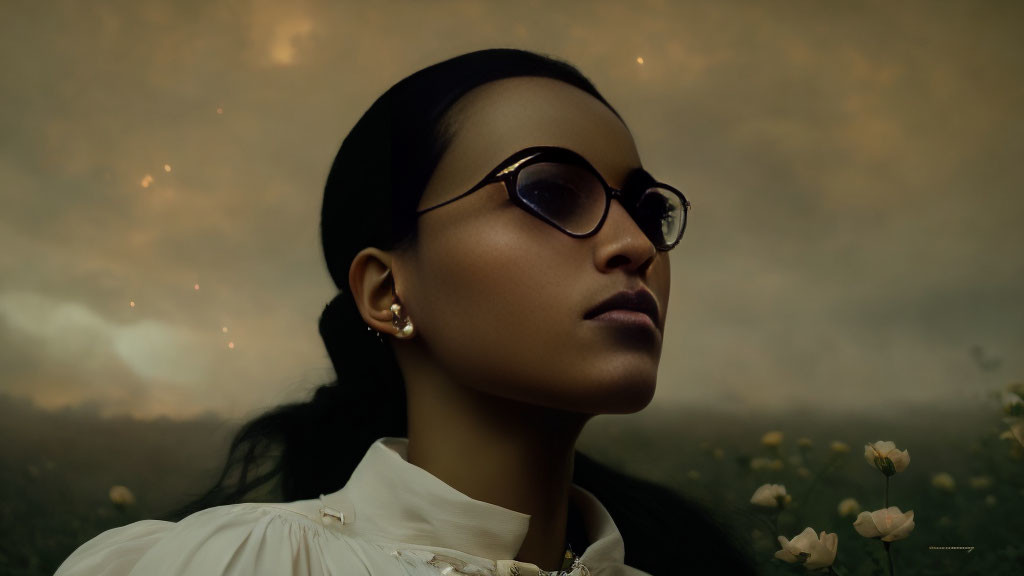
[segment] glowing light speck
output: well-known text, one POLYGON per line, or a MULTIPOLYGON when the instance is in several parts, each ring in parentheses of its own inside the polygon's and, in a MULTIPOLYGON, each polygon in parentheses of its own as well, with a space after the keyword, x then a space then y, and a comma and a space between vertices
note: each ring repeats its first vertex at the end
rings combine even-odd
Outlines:
POLYGON ((235 346, 233 341, 229 341, 231 342, 228 342, 228 348, 230 349, 234 349, 235 346))
POLYGON ((216 112, 218 115, 222 115, 223 113, 223 109, 222 107, 218 107, 216 110, 216 112))
POLYGON ((135 303, 134 300, 131 300, 129 304, 130 307, 133 308, 135 307, 135 303))
POLYGON ((141 185, 144 188, 148 188, 151 183, 153 182, 153 178, 151 175, 147 174, 142 178, 141 185))
POLYGON ((194 286, 194 290, 198 291, 200 288, 199 284, 197 283, 195 283, 194 286))
POLYGON ((171 166, 168 164, 164 164, 164 166, 163 167, 165 172, 171 172, 171 166))
POLYGON ((222 333, 226 333, 228 332, 228 328, 225 326, 223 326, 222 329, 222 333))
POLYGON ((639 64, 643 64, 644 62, 643 58, 638 56, 637 61, 639 64))

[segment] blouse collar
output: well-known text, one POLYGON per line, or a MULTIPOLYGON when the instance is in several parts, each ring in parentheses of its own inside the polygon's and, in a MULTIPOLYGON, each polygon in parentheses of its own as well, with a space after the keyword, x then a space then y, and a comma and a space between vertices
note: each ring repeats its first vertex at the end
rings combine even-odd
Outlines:
MULTIPOLYGON (((495 561, 515 558, 527 534, 531 516, 467 496, 408 460, 408 438, 382 437, 372 444, 344 487, 337 492, 321 497, 326 504, 345 513, 346 521, 358 533, 399 542, 451 549, 495 561)), ((606 564, 622 564, 624 560, 624 545, 620 534, 609 513, 593 494, 571 483, 569 497, 580 513, 589 544, 580 556, 582 562, 592 570, 606 564)))

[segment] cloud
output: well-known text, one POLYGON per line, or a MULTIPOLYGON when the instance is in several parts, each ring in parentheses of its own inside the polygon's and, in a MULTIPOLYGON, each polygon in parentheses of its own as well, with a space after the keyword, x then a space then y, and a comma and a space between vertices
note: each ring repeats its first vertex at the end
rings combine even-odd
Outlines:
POLYGON ((130 369, 136 378, 174 385, 193 385, 202 381, 208 375, 211 359, 209 339, 186 328, 150 320, 124 324, 109 321, 87 306, 77 302, 61 301, 34 293, 0 292, 0 318, 23 339, 29 341, 50 359, 81 371, 83 378, 95 377, 110 369, 112 363, 119 363, 130 369))

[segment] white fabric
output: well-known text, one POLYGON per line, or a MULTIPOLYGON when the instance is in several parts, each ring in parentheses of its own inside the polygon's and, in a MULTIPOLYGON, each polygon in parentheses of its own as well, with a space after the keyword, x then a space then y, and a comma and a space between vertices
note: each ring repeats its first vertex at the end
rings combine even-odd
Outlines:
MULTIPOLYGON (((283 504, 237 504, 202 510, 176 523, 148 519, 103 532, 77 549, 59 568, 54 576, 300 576, 480 575, 537 574, 537 565, 513 561, 526 535, 531 516, 465 496, 425 470, 407 462, 407 438, 383 437, 372 444, 343 489, 320 498, 283 504)), ((588 543, 580 559, 592 576, 650 576, 624 564, 624 545, 619 532, 604 506, 589 492, 572 483, 569 496, 581 513, 588 543)), ((570 576, 586 576, 584 569, 578 567, 570 576)))

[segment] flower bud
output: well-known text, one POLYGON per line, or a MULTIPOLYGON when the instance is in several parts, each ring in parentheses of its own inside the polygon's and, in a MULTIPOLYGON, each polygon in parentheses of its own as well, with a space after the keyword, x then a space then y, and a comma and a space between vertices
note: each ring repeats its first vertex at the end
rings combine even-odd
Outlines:
POLYGON ((899 451, 893 442, 889 441, 879 441, 872 444, 865 445, 864 455, 867 462, 878 469, 887 476, 891 476, 904 470, 910 461, 909 453, 905 450, 899 451))

